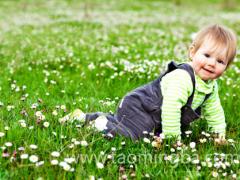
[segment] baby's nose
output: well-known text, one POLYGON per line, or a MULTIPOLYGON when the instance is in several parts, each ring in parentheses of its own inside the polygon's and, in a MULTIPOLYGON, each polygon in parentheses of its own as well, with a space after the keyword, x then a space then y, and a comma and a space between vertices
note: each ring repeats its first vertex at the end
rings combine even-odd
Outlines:
POLYGON ((215 66, 216 62, 215 58, 211 58, 208 60, 208 64, 212 66, 215 66))

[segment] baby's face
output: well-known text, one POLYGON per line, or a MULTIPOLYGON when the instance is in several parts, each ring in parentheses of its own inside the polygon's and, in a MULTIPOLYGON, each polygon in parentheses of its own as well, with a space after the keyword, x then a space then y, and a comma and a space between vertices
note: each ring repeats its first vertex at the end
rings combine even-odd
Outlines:
POLYGON ((192 65, 195 72, 201 79, 205 81, 210 80, 216 79, 222 75, 226 68, 228 63, 228 61, 226 58, 226 52, 227 54, 226 48, 220 46, 220 47, 215 48, 214 43, 212 40, 205 40, 203 43, 195 53, 194 50, 194 46, 190 51, 190 56, 192 60, 192 65))

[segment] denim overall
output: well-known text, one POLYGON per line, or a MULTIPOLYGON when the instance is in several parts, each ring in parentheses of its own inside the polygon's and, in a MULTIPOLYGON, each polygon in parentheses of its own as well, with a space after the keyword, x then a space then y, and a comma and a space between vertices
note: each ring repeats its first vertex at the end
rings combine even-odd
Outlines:
MULTIPOLYGON (((108 118, 107 128, 104 133, 111 133, 113 136, 117 134, 124 136, 129 137, 134 140, 144 137, 143 131, 159 133, 162 133, 161 116, 162 96, 160 84, 162 77, 168 73, 176 69, 181 69, 185 70, 190 74, 193 86, 193 91, 186 104, 181 109, 181 129, 182 135, 184 135, 184 131, 190 124, 192 122, 200 117, 201 113, 201 104, 195 111, 191 107, 195 90, 195 80, 194 73, 192 67, 188 64, 184 63, 179 65, 172 61, 168 65, 167 70, 163 73, 155 80, 128 93, 122 100, 117 109, 116 114, 105 114, 100 112, 94 113, 89 113, 85 116, 87 121, 95 120, 99 116, 104 114, 108 118)), ((202 104, 206 101, 210 94, 207 94, 202 104)))

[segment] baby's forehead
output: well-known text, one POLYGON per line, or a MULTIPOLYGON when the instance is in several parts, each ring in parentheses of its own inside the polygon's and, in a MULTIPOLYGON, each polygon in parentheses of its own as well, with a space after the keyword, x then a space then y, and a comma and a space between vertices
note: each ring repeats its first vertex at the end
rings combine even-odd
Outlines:
POLYGON ((209 53, 213 53, 218 55, 219 56, 226 57, 227 53, 227 46, 224 44, 215 40, 209 39, 205 39, 207 40, 204 40, 200 47, 202 49, 209 52, 209 53))

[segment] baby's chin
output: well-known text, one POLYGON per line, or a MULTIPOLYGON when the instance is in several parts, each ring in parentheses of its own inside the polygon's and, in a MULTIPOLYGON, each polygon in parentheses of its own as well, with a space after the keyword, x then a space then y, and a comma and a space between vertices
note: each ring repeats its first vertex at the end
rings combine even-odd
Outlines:
POLYGON ((206 76, 200 74, 196 74, 200 77, 201 80, 206 81, 217 79, 218 78, 206 76))
POLYGON ((204 81, 216 80, 218 77, 211 77, 203 78, 199 77, 204 81))

